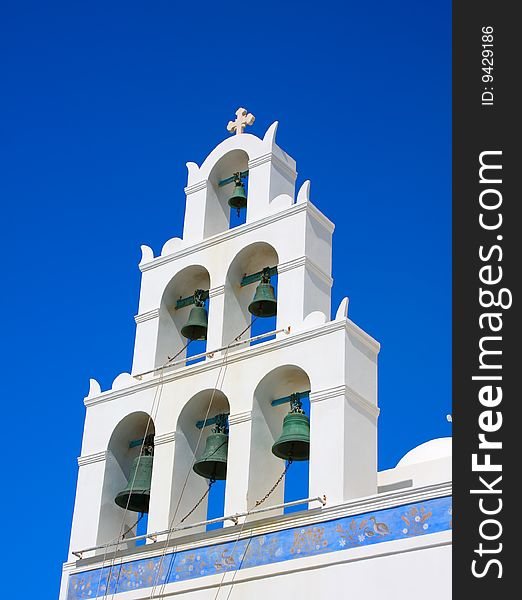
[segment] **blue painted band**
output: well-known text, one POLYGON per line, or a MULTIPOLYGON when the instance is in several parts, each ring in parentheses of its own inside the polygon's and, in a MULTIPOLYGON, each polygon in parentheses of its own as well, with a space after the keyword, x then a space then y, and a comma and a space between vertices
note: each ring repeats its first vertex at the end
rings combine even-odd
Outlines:
POLYGON ((410 538, 452 529, 451 497, 443 497, 353 516, 348 516, 303 527, 296 527, 243 539, 236 544, 234 540, 223 543, 177 552, 173 551, 163 556, 135 560, 112 567, 108 566, 70 575, 67 600, 83 600, 106 594, 108 585, 108 594, 139 589, 212 575, 310 556, 315 556, 357 547, 374 545, 383 542, 410 538))

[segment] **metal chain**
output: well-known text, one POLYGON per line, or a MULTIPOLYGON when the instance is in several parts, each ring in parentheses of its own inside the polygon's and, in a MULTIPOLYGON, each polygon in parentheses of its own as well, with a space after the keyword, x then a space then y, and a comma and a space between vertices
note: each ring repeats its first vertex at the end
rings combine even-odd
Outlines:
POLYGON ((134 529, 135 526, 141 521, 145 514, 146 513, 141 513, 139 517, 136 522, 125 531, 122 535, 121 540, 123 541, 125 537, 125 535, 134 529))
MULTIPOLYGON (((207 421, 212 404, 215 392, 217 389, 222 387, 228 365, 227 360, 228 352, 233 342, 239 340, 252 326, 258 317, 254 316, 250 323, 226 346, 223 356, 223 362, 219 369, 216 384, 213 390, 204 420, 207 421), (221 375, 223 380, 219 383, 221 375)), ((161 570, 163 561, 165 557, 171 534, 171 530, 175 520, 192 467, 188 471, 183 486, 174 514, 170 522, 169 529, 160 560, 158 568, 157 575, 153 584, 149 598, 151 599, 156 596, 156 590, 158 586, 158 577, 161 570)), ((159 596, 162 595, 168 580, 174 561, 171 560, 164 580, 159 586, 160 589, 159 596)), ((197 450, 202 434, 201 429, 196 447, 197 450)), ((210 490, 210 484, 201 501, 202 502, 210 490)), ((189 514, 185 516, 183 520, 187 519, 190 514, 196 509, 194 508, 189 514)), ((194 454, 193 466, 196 459, 194 454)))
MULTIPOLYGON (((159 383, 155 390, 150 412, 145 429, 144 435, 138 457, 137 465, 130 483, 130 491, 132 492, 136 479, 136 475, 148 434, 150 424, 154 422, 157 414, 157 410, 160 402, 163 388, 163 371, 160 371, 159 383)), ((125 521, 129 506, 131 494, 129 494, 127 500, 122 519, 119 536, 118 536, 110 565, 103 596, 104 600, 108 598, 111 579, 115 562, 116 556, 120 542, 124 539, 123 533, 125 521)), ((108 547, 108 543, 105 548, 102 565, 100 571, 100 575, 96 592, 96 599, 98 596, 108 547)), ((118 575, 114 589, 117 590, 121 573, 121 567, 118 571, 118 575)), ((115 591, 111 595, 114 598, 115 591)))
POLYGON ((292 458, 289 458, 288 463, 280 476, 270 490, 266 493, 264 497, 255 503, 254 508, 256 508, 268 499, 268 498, 274 491, 281 482, 285 476, 290 466, 293 462, 292 458))
MULTIPOLYGON (((139 456, 141 458, 148 441, 147 450, 148 455, 152 455, 154 447, 151 443, 151 435, 147 435, 148 433, 150 424, 156 417, 161 399, 164 382, 164 374, 163 369, 184 352, 192 341, 189 339, 185 345, 172 357, 167 356, 167 360, 160 368, 160 374, 158 384, 155 391, 151 409, 146 426, 139 456)), ((144 513, 132 527, 122 534, 130 500, 130 493, 129 495, 122 519, 120 531, 120 535, 117 539, 117 543, 110 566, 103 598, 106 599, 109 594, 109 590, 116 553, 120 542, 124 541, 125 536, 140 520, 144 515, 144 513)), ((102 576, 109 544, 105 548, 102 565, 96 593, 96 598, 98 598, 102 576)), ((130 487, 131 493, 134 485, 137 470, 136 468, 130 487)), ((121 573, 120 568, 114 589, 117 590, 121 573)), ((114 598, 115 591, 111 596, 114 598)))
POLYGON ((200 499, 195 505, 180 521, 180 523, 183 523, 198 507, 203 501, 209 493, 212 486, 215 482, 217 480, 213 479, 210 479, 209 482, 208 488, 200 499))
MULTIPOLYGON (((281 482, 286 474, 290 466, 293 462, 293 458, 289 458, 288 463, 284 470, 270 490, 266 493, 264 497, 256 502, 254 506, 247 514, 244 519, 230 554, 233 557, 235 550, 243 532, 249 513, 262 504, 273 492, 281 482)), ((249 539, 239 566, 235 571, 234 569, 227 596, 227 600, 231 595, 234 583, 235 577, 242 565, 248 549, 252 540, 252 530, 249 539)), ((226 575, 228 571, 224 570, 223 574, 214 599, 217 600, 219 595, 226 575)))
POLYGON ((187 343, 173 356, 171 357, 167 356, 167 360, 161 368, 162 369, 166 366, 171 362, 173 361, 185 351, 193 340, 189 339, 187 343))

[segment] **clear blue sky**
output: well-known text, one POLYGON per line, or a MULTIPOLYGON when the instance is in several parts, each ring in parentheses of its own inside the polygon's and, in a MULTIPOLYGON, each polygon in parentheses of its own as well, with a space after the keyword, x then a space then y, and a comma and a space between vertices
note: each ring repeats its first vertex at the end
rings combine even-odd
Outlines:
POLYGON ((117 373, 130 370, 140 281, 140 244, 149 244, 158 254, 165 240, 181 234, 187 161, 199 162, 228 134, 224 127, 240 104, 257 115, 252 132, 261 136, 272 121, 279 120, 278 143, 298 161, 298 185, 311 178, 313 202, 335 223, 333 309, 349 294, 351 319, 382 343, 379 378, 379 468, 391 468, 407 450, 428 439, 452 434, 444 416, 451 411, 451 262, 451 2, 390 1, 298 3, 266 1, 262 3, 214 2, 50 2, 3 1, 0 16, 1 83, 0 106, 0 191, 3 208, 0 223, 3 255, 1 307, 4 422, 4 546, 11 576, 2 578, 5 597, 57 599, 61 563, 66 557, 84 415, 83 399, 93 376, 107 389, 117 373))

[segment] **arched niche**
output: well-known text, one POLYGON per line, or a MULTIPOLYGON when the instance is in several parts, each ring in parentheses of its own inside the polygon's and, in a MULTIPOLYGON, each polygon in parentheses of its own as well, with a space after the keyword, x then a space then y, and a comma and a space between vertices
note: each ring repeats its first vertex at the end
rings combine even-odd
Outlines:
MULTIPOLYGON (((271 401, 286 397, 297 392, 304 392, 310 390, 310 379, 303 369, 295 365, 285 365, 276 368, 264 376, 255 389, 252 414, 252 430, 250 454, 248 494, 250 507, 258 500, 263 497, 283 472, 286 462, 272 454, 272 446, 279 437, 282 431, 283 420, 290 409, 290 405, 285 403, 277 406, 272 406, 271 401)), ((267 506, 279 504, 285 502, 285 487, 286 479, 293 475, 292 471, 299 471, 300 475, 306 478, 306 486, 308 475, 308 462, 294 462, 285 478, 275 490, 265 504, 267 506)), ((258 518, 263 518, 283 513, 283 509, 279 509, 273 512, 261 513, 258 518)), ((254 519, 255 514, 248 519, 254 519)), ((305 411, 310 416, 309 410, 305 411)))
MULTIPOLYGON (((239 251, 231 263, 227 273, 225 288, 225 302, 223 324, 222 344, 227 345, 252 322, 252 315, 248 310, 248 306, 252 300, 259 282, 255 282, 241 287, 241 281, 244 275, 250 275, 261 271, 266 267, 272 267, 277 266, 279 261, 277 252, 271 245, 265 242, 256 242, 239 251)), ((259 318, 256 322, 258 326, 256 333, 260 333, 259 326, 263 325, 262 321, 269 320, 259 318)), ((272 277, 272 284, 276 284, 276 277, 272 277)), ((248 332, 243 337, 250 337, 252 333, 248 332)))
MULTIPOLYGON (((127 511, 115 504, 115 496, 127 486, 130 478, 132 465, 135 458, 140 455, 141 444, 129 447, 130 442, 140 440, 149 435, 155 435, 154 422, 146 412, 134 412, 123 418, 114 429, 108 444, 97 541, 98 545, 120 538, 122 532, 127 532, 125 537, 129 538, 135 536, 137 530, 135 524, 139 516, 137 512, 127 511)), ((122 543, 119 548, 126 548, 128 544, 122 543)))
MULTIPOLYGON (((193 295, 196 289, 210 290, 210 276, 206 268, 200 265, 193 265, 183 269, 174 276, 166 287, 161 300, 159 312, 159 327, 155 361, 156 368, 163 365, 168 359, 178 353, 188 341, 181 333, 182 328, 188 320, 193 304, 176 310, 176 302, 181 298, 185 298, 193 295)), ((183 359, 188 354, 184 350, 177 359, 183 359)))
POLYGON ((244 150, 238 149, 234 149, 227 153, 219 159, 213 167, 210 173, 207 185, 204 230, 204 238, 226 231, 230 226, 230 208, 228 204, 228 200, 232 193, 234 188, 233 183, 220 187, 218 182, 230 177, 235 173, 248 170, 248 155, 244 150))
MULTIPOLYGON (((206 389, 197 393, 186 403, 179 416, 176 429, 175 442, 175 452, 173 482, 173 494, 171 502, 170 521, 177 525, 190 512, 208 488, 208 480, 195 473, 192 467, 195 459, 201 455, 205 448, 207 438, 212 432, 212 425, 199 429, 196 424, 200 421, 204 421, 206 416, 210 419, 218 414, 229 414, 230 409, 228 400, 224 393, 216 389, 206 389)), ((206 520, 208 512, 209 496, 194 511, 182 524, 195 523, 206 520)), ((214 498, 214 490, 218 490, 222 498, 216 498, 219 504, 223 506, 224 492, 224 483, 216 482, 213 487, 210 498, 214 498)), ((202 527, 201 532, 206 528, 202 527)))

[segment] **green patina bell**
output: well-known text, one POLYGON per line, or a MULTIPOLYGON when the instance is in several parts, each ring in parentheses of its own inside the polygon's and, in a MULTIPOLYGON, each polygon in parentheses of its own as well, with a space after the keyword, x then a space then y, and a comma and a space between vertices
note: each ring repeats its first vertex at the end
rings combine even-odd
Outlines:
POLYGON ((115 503, 122 508, 130 511, 142 513, 147 513, 149 509, 150 492, 153 462, 153 455, 142 455, 135 458, 132 465, 129 481, 125 489, 119 492, 115 499, 115 503))
POLYGON ((226 415, 217 415, 215 419, 216 426, 206 440, 205 450, 194 464, 193 469, 197 474, 207 479, 214 480, 226 480, 228 445, 228 423, 226 415))
POLYGON ((206 440, 205 450, 193 466, 193 470, 199 475, 208 479, 222 480, 226 479, 228 444, 228 435, 224 433, 211 433, 206 440))
POLYGON ((207 335, 208 323, 208 318, 206 308, 195 306, 191 309, 188 321, 181 329, 181 334, 185 337, 191 340, 205 340, 207 335))
POLYGON ((254 297, 248 308, 250 313, 257 317, 271 317, 277 315, 277 302, 274 289, 270 282, 270 269, 266 267, 263 271, 263 275, 261 281, 257 287, 254 297))
POLYGON ((191 309, 187 323, 181 328, 181 334, 185 337, 191 340, 206 340, 208 325, 208 316, 204 305, 204 301, 201 298, 202 294, 202 290, 196 290, 194 297, 194 305, 191 309))
POLYGON ((301 408, 301 403, 297 397, 292 403, 291 411, 284 418, 281 436, 272 446, 272 453, 279 458, 286 460, 299 461, 309 460, 310 432, 310 425, 308 417, 301 408))
POLYGON ((239 211, 247 206, 247 198, 244 185, 240 178, 236 178, 234 190, 231 196, 228 201, 228 205, 233 208, 239 211))

